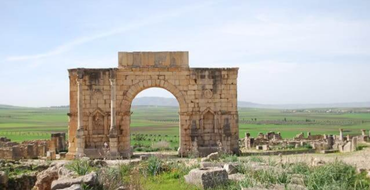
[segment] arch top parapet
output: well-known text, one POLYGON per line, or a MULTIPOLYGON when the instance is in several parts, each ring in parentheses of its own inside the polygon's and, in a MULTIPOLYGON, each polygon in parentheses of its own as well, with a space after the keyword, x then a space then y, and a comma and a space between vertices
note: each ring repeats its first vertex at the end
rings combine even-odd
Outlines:
POLYGON ((119 59, 119 63, 118 68, 126 68, 124 69, 131 68, 189 68, 188 55, 187 51, 165 51, 161 52, 119 52, 118 55, 119 59))

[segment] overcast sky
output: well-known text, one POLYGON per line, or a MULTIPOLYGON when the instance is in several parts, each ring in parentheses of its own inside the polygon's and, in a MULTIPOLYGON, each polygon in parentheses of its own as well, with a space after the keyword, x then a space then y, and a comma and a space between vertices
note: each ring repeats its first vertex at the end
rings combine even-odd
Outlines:
MULTIPOLYGON (((91 1, 4 1, 0 2, 0 104, 33 106, 69 105, 69 89, 68 68, 85 67, 100 68, 117 67, 117 51, 189 51, 190 67, 239 67, 238 90, 238 100, 265 104, 328 103, 370 101, 370 0, 288 0, 192 1, 91 1)), ((138 95, 173 97, 168 91, 146 90, 138 95)))

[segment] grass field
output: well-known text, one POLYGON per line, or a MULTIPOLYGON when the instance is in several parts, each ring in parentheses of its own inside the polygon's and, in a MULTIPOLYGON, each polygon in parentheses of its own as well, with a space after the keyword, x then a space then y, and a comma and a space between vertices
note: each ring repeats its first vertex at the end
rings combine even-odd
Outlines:
MULTIPOLYGON (((344 134, 360 134, 360 129, 370 129, 370 113, 346 113, 306 112, 283 112, 283 110, 239 108, 239 136, 243 137, 246 132, 250 132, 252 136, 256 136, 260 132, 276 131, 281 133, 284 138, 291 138, 301 132, 306 132, 310 131, 313 134, 338 134, 338 128, 344 128, 344 134)), ((0 108, 0 136, 5 136, 15 141, 19 141, 37 139, 50 139, 50 132, 67 132, 67 123, 68 119, 67 115, 68 109, 56 108, 0 108)), ((132 145, 139 144, 149 146, 160 141, 166 141, 171 142, 171 148, 176 148, 178 145, 178 137, 179 133, 178 122, 178 108, 174 107, 133 107, 131 123, 132 145), (140 133, 145 138, 134 138, 140 133)))

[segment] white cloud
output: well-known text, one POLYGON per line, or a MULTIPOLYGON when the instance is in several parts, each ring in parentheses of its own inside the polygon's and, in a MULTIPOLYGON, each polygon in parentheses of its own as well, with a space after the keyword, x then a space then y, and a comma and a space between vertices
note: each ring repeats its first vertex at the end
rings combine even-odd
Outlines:
POLYGON ((134 21, 130 23, 125 23, 123 27, 116 28, 102 33, 78 38, 66 43, 59 46, 51 50, 46 52, 33 55, 15 56, 10 56, 6 58, 6 61, 18 61, 33 60, 53 56, 61 54, 66 52, 72 49, 77 46, 103 38, 124 33, 128 31, 138 29, 150 25, 163 22, 165 21, 184 14, 198 10, 203 8, 221 2, 219 1, 207 1, 200 3, 196 4, 179 8, 162 14, 147 16, 143 19, 134 21))

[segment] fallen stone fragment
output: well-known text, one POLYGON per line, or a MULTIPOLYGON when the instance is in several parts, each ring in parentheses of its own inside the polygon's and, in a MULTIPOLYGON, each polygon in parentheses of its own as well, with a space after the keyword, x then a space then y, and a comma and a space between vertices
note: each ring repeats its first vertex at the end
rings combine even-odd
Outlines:
POLYGON ((226 164, 222 167, 227 171, 228 174, 233 174, 237 173, 237 169, 235 165, 233 164, 226 164))
POLYGON ((200 169, 194 169, 190 171, 188 175, 184 176, 187 183, 196 185, 197 186, 204 189, 213 188, 219 185, 226 184, 228 181, 228 175, 225 169, 221 168, 204 168, 200 169))
POLYGON ((71 178, 67 177, 61 178, 52 182, 51 189, 52 190, 62 189, 70 187, 75 184, 83 184, 81 183, 88 185, 96 185, 97 183, 97 176, 95 172, 92 172, 84 176, 82 176, 75 178, 71 178))
POLYGON ((228 179, 232 181, 239 182, 244 180, 245 178, 245 174, 238 173, 234 174, 228 175, 228 179))
POLYGON ((35 189, 38 190, 50 190, 51 188, 51 184, 54 180, 58 179, 58 170, 56 166, 53 166, 37 174, 37 179, 35 185, 35 189))

